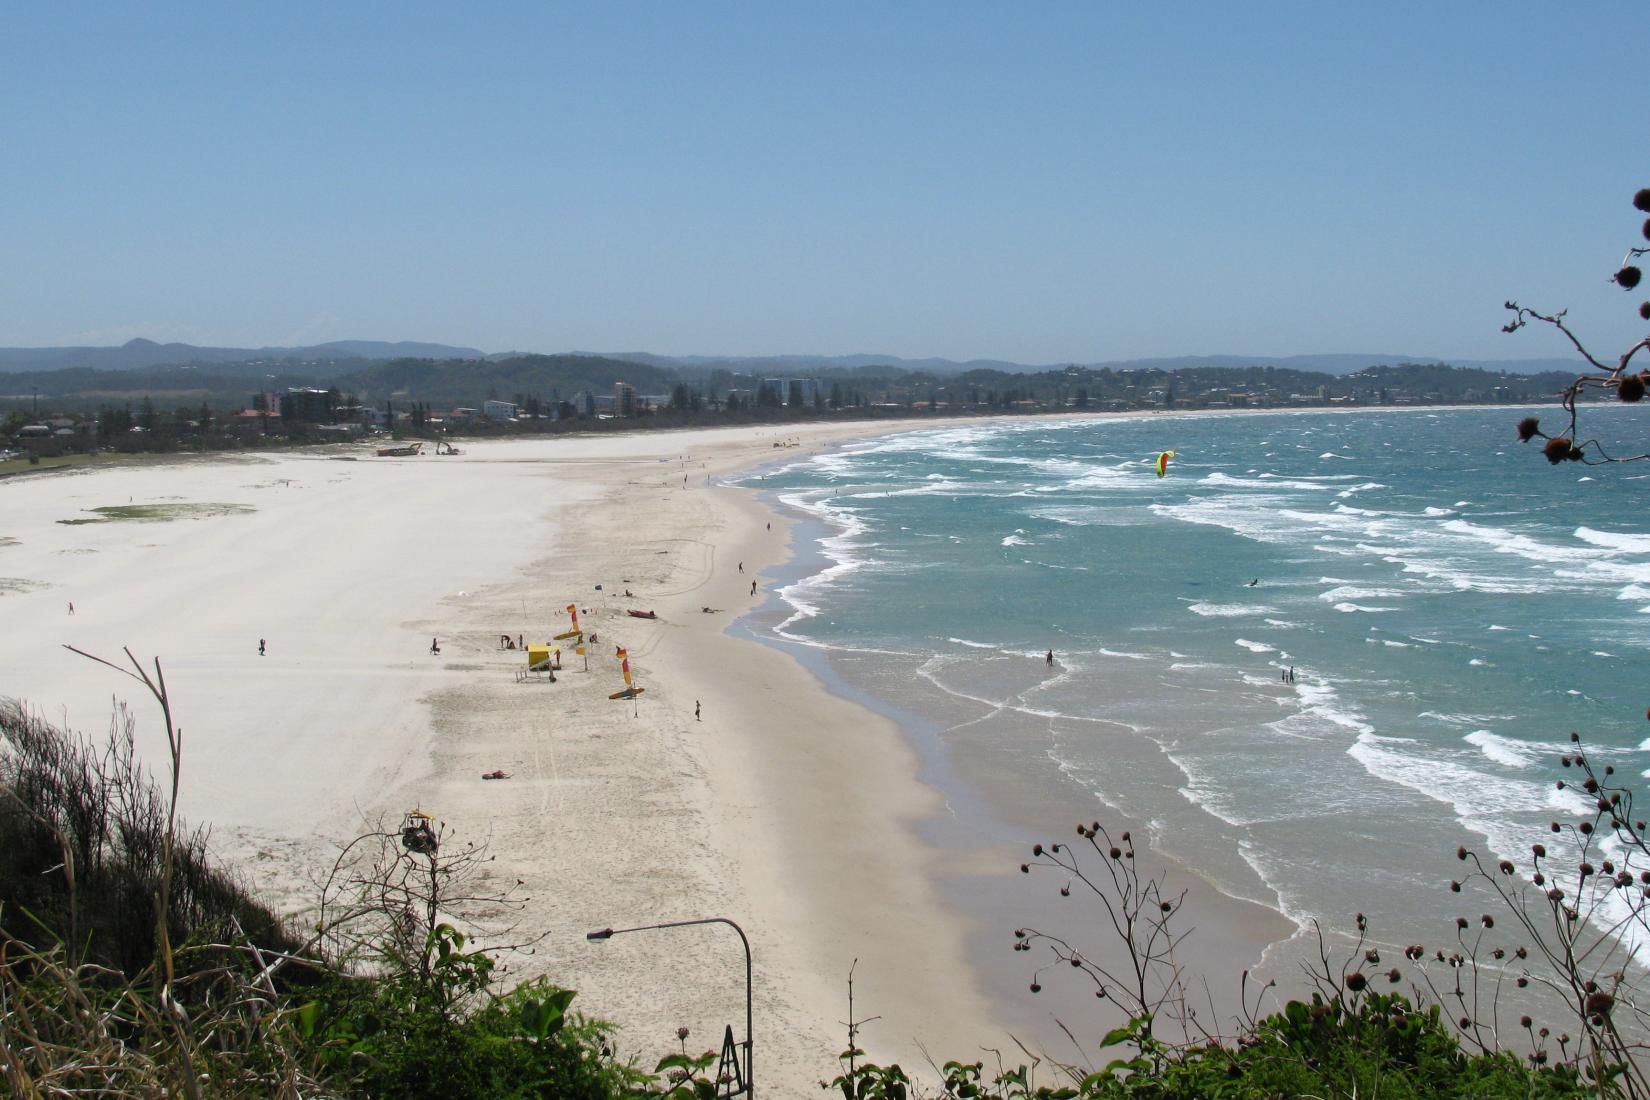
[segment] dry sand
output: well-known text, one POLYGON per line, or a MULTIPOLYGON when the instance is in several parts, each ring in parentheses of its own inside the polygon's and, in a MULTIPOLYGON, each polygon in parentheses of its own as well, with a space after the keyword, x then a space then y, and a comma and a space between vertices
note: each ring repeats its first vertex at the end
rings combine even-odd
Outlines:
MULTIPOLYGON (((743 1033, 744 958, 733 930, 716 925, 585 940, 590 930, 722 915, 743 925, 755 955, 756 1075, 766 1093, 810 1095, 845 1045, 847 975, 855 960, 856 1013, 881 1017, 860 1038, 872 1057, 921 1067, 925 1048, 944 1060, 1007 1045, 1003 1020, 971 960, 982 933, 941 896, 943 878, 973 872, 980 857, 939 851, 917 839, 915 823, 942 810, 941 795, 918 782, 916 757, 893 723, 831 694, 788 654, 723 632, 766 595, 763 579, 788 553, 789 520, 718 477, 889 427, 812 425, 471 443, 456 457, 333 459, 338 452, 192 460, 0 480, 0 694, 22 697, 46 718, 98 735, 116 697, 132 703, 149 759, 163 760, 157 712, 126 680, 60 648, 65 643, 114 659, 122 647, 163 660, 185 742, 183 811, 213 825, 213 847, 280 906, 300 911, 341 842, 414 806, 436 814, 459 840, 488 840, 495 884, 523 883, 525 932, 544 934, 534 955, 510 963, 516 977, 544 974, 581 992, 577 1007, 621 1025, 621 1048, 650 1065, 688 1026, 690 1051, 717 1046, 726 1023, 743 1033), (589 672, 569 653, 557 682, 516 682, 525 655, 498 647, 501 633, 538 641, 566 628, 569 602, 601 640, 589 648, 589 672), (172 520, 63 524, 126 503, 238 505, 172 520), (625 645, 644 692, 635 702, 608 700, 621 683, 613 646, 625 645), (628 617, 627 608, 657 610, 656 622, 628 617)), ((1213 951, 1227 961, 1255 955, 1275 930, 1240 913, 1213 951)))
POLYGON ((718 925, 585 941, 587 930, 711 916, 733 917, 749 934, 756 962, 756 1070, 767 1091, 810 1092, 845 1043, 846 975, 856 956, 861 1012, 883 1016, 866 1040, 874 1056, 920 1062, 914 1043, 961 1053, 998 1034, 964 957, 965 926, 936 897, 932 869, 909 824, 938 805, 893 725, 829 695, 785 654, 722 634, 736 617, 764 598, 762 570, 785 554, 787 527, 744 490, 715 485, 716 476, 800 452, 772 447, 780 438, 814 448, 855 429, 808 427, 660 433, 466 445, 462 456, 339 461, 317 454, 197 460, 7 479, 0 493, 0 693, 21 697, 48 719, 100 735, 116 697, 132 703, 147 758, 161 761, 158 715, 130 682, 61 648, 162 658, 185 741, 183 811, 213 825, 213 847, 288 909, 302 908, 339 842, 417 805, 439 816, 460 839, 490 840, 497 883, 524 882, 527 930, 547 933, 534 956, 513 966, 583 990, 578 1007, 620 1023, 622 1048, 651 1059, 676 1047, 676 1027, 690 1027, 690 1050, 716 1046, 727 1023, 743 1034, 743 956, 734 932, 718 925), (599 635, 586 675, 570 653, 557 682, 515 682, 523 654, 498 648, 501 632, 539 640, 567 627, 566 603, 593 609, 581 622, 599 635), (104 505, 241 505, 171 520, 63 524, 104 505), (613 643, 626 645, 644 693, 635 703, 607 699, 621 684, 613 643), (657 622, 627 617, 628 607, 656 609, 657 622))

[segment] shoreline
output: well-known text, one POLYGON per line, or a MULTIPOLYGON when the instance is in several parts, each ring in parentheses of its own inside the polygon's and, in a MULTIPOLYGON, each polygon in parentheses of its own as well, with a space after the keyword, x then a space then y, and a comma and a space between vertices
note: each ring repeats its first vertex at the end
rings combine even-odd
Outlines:
MULTIPOLYGON (((834 670, 846 692, 756 626, 775 581, 809 566, 798 517, 756 488, 720 481, 854 440, 981 425, 984 417, 473 441, 461 457, 335 462, 314 454, 203 456, 156 477, 144 463, 0 482, 28 547, 0 543, 0 574, 39 583, 2 596, 23 628, 0 640, 1 689, 86 732, 102 729, 112 682, 56 648, 59 639, 99 652, 160 653, 194 739, 185 766, 185 813, 216 828, 213 846, 290 912, 311 896, 304 878, 365 823, 420 806, 493 847, 496 883, 523 881, 525 930, 547 934, 532 955, 506 960, 513 979, 544 974, 582 992, 574 1008, 621 1024, 620 1048, 648 1066, 689 1026, 691 1050, 711 1048, 745 1009, 740 946, 727 930, 694 929, 585 942, 586 931, 718 915, 738 920, 751 938, 757 977, 756 1061, 764 1086, 805 1092, 835 1073, 852 966, 857 1015, 882 1017, 860 1035, 868 1056, 926 1074, 924 1057, 972 1059, 1014 1033, 1074 1061, 1082 1052, 1042 1043, 1050 1018, 1094 1020, 1093 1001, 1024 993, 1031 967, 1008 949, 1014 927, 1075 921, 1047 880, 1006 884, 1033 841, 1068 840, 1076 820, 1117 820, 1084 790, 1034 791, 1004 780, 970 747, 924 746, 926 713, 875 700, 834 670), (127 496, 246 501, 255 514, 150 525, 54 526, 70 510, 127 496), (497 648, 500 633, 542 636, 565 628, 569 601, 599 636, 586 676, 568 656, 557 685, 513 682, 522 654, 497 648), (618 681, 611 643, 625 644, 645 693, 633 703, 608 700, 618 681), (961 798, 971 799, 962 838, 946 832, 961 798), (271 658, 260 660, 247 640, 270 634, 271 658), (658 621, 630 619, 627 607, 656 609, 658 621), (479 782, 492 769, 510 772, 510 783, 479 782), (930 785, 936 752, 947 769, 930 785)), ((1295 928, 1271 910, 1210 889, 1197 874, 1170 871, 1196 893, 1186 968, 1215 982, 1295 928)), ((1168 416, 1369 411, 1363 409, 1174 410, 1168 416)), ((1065 413, 1037 419, 1116 419, 1153 413, 1065 413)), ((1139 844, 1146 870, 1167 865, 1139 844)))
MULTIPOLYGON (((496 858, 482 887, 519 882, 528 901, 515 934, 480 935, 482 947, 544 935, 532 953, 502 959, 509 980, 544 974, 582 992, 574 1008, 621 1025, 620 1048, 648 1067, 689 1027, 691 1049, 712 1048, 743 1011, 740 944, 725 930, 696 929, 587 943, 585 931, 710 916, 736 918, 751 937, 757 976, 756 1070, 766 1086, 806 1092, 834 1073, 851 966, 859 999, 884 1018, 864 1039, 871 1056, 921 1070, 923 1046, 961 1057, 1000 1034, 967 969, 963 923, 935 896, 909 822, 935 808, 895 727, 829 695, 788 657, 723 634, 752 601, 747 583, 786 554, 785 521, 770 521, 752 492, 708 483, 779 457, 781 438, 818 446, 865 433, 852 430, 730 431, 479 445, 460 458, 340 463, 305 454, 173 465, 162 479, 140 466, 4 483, 8 516, 0 556, 8 617, 20 627, 0 639, 1 690, 71 728, 96 736, 122 683, 57 647, 162 657, 186 739, 182 814, 213 829, 212 849, 283 912, 302 912, 338 844, 417 806, 449 824, 451 843, 485 841, 496 858), (566 628, 565 603, 591 608, 581 621, 600 635, 585 675, 569 654, 556 684, 514 682, 521 653, 498 648, 501 633, 543 636, 566 628), (60 525, 123 496, 136 503, 215 504, 211 519, 60 525), (625 644, 645 695, 619 703, 611 643, 625 644), (658 620, 630 619, 626 607, 654 608, 658 620), (511 774, 507 784, 479 780, 493 769, 511 774)), ((154 718, 131 693, 141 756, 161 761, 154 718)))
MULTIPOLYGON (((876 658, 785 638, 775 628, 795 610, 787 603, 782 610, 756 608, 732 629, 752 642, 789 653, 831 693, 896 724, 918 759, 917 781, 939 793, 946 811, 916 822, 916 833, 927 846, 930 870, 952 910, 967 919, 969 961, 997 1013, 1000 1035, 1012 1035, 1036 1052, 1078 1064, 1091 1057, 1103 1033, 1127 1021, 1111 1004, 1097 1005, 1088 986, 1046 980, 1036 995, 1027 989, 1040 960, 1010 951, 1015 928, 1034 927, 1071 939, 1088 957, 1112 967, 1127 965, 1097 903, 1081 897, 1063 901, 1054 872, 1043 868, 1029 879, 1018 873, 1035 843, 1070 842, 1078 822, 1099 822, 1115 837, 1127 832, 1139 839, 1150 834, 1150 824, 1099 802, 1089 788, 1067 775, 1028 776, 1002 767, 993 750, 956 735, 991 709, 964 705, 912 682, 913 701, 895 701, 860 682, 853 666, 876 658)), ((1240 1015, 1242 976, 1301 930, 1274 906, 1232 895, 1166 852, 1137 839, 1135 845, 1145 877, 1163 876, 1166 896, 1186 892, 1187 936, 1176 955, 1189 976, 1188 995, 1214 1009, 1219 1020, 1240 1015)), ((798 582, 832 565, 815 542, 803 551, 793 551, 790 576, 798 582)), ((776 514, 793 517, 792 533, 828 526, 785 505, 774 490, 763 495, 776 514)), ((1093 872, 1103 860, 1089 850, 1084 865, 1093 872)))

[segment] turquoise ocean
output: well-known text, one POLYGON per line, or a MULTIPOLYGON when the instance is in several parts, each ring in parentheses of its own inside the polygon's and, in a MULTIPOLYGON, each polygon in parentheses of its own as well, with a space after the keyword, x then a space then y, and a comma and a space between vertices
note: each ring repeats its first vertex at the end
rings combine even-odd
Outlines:
MULTIPOLYGON (((1436 941, 1460 904, 1448 891, 1457 843, 1517 859, 1587 804, 1554 784, 1571 731, 1581 732, 1595 758, 1636 779, 1650 767, 1644 667, 1650 643, 1650 466, 1553 467, 1515 437, 1517 420, 1532 413, 1557 427, 1558 409, 1474 408, 1171 415, 961 424, 859 442, 748 478, 801 518, 797 567, 747 630, 809 655, 831 683, 899 718, 920 742, 925 777, 943 790, 954 826, 1004 805, 1027 839, 1065 838, 1077 818, 1132 820, 1150 830, 1149 846, 1233 896, 1264 904, 1303 928, 1315 919, 1342 929, 1366 911, 1381 942, 1436 941), (1161 479, 1155 457, 1176 451, 1161 479)), ((1606 443, 1635 438, 1633 408, 1585 409, 1585 424, 1606 443)))

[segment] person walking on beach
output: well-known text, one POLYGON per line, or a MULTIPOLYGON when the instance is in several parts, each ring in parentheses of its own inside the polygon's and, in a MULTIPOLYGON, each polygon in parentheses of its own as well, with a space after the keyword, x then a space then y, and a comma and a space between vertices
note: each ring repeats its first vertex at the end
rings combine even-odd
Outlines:
POLYGON ((265 655, 266 644, 264 639, 260 637, 258 645, 258 652, 260 656, 265 655))
POLYGON ((754 579, 751 583, 751 594, 753 597, 756 593, 757 583, 754 579))
POLYGON ((743 574, 743 564, 741 560, 738 564, 738 572, 743 574))
POLYGON ((701 721, 700 713, 701 715, 701 707, 700 702, 696 699, 695 706, 695 721, 701 721))
POLYGON ((437 638, 432 637, 432 643, 430 649, 431 655, 439 655, 440 649, 437 638))
POLYGON ((71 600, 68 604, 68 614, 72 617, 75 613, 74 605, 71 600))

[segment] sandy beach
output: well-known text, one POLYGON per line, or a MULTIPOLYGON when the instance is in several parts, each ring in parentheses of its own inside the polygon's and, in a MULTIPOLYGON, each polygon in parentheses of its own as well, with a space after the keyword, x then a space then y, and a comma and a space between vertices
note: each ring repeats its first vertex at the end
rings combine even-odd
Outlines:
MULTIPOLYGON (((717 925, 585 940, 586 931, 708 917, 734 918, 749 935, 755 962, 756 1074, 766 1093, 810 1095, 846 1044, 847 974, 855 964, 856 1015, 881 1017, 860 1036, 871 1057, 921 1067, 925 1058, 977 1057, 1040 1015, 1011 1001, 1010 924, 994 928, 990 902, 966 916, 957 896, 989 898, 1022 856, 1017 848, 945 849, 922 839, 918 826, 947 812, 945 795, 918 780, 918 756, 895 722, 829 692, 792 654, 726 633, 737 619, 770 598, 767 586, 790 553, 791 518, 726 476, 860 436, 929 425, 756 427, 464 444, 458 457, 377 458, 370 450, 181 459, 176 462, 0 480, 0 694, 22 698, 47 719, 100 736, 116 698, 131 702, 149 760, 161 760, 157 712, 124 679, 61 648, 65 643, 111 659, 124 647, 164 662, 185 744, 183 811, 213 826, 213 848, 279 907, 301 912, 340 843, 415 806, 436 815, 457 837, 490 843, 496 884, 522 883, 526 934, 543 934, 534 955, 510 961, 516 977, 544 974, 581 992, 577 1007, 621 1025, 621 1048, 650 1066, 687 1026, 690 1051, 718 1046, 724 1025, 743 1031, 743 954, 732 930, 717 925), (499 646, 503 633, 538 642, 566 628, 570 602, 599 641, 589 647, 589 671, 570 653, 556 682, 516 679, 525 655, 499 646), (144 504, 186 506, 171 521, 93 520, 93 508, 144 504), (634 702, 607 698, 622 685, 614 646, 624 645, 644 694, 634 702)), ((1201 911, 1200 954, 1233 972, 1283 931, 1265 912, 1214 896, 1201 911)), ((1084 807, 1003 802, 1001 815, 1030 840, 1067 836, 1084 807)))

